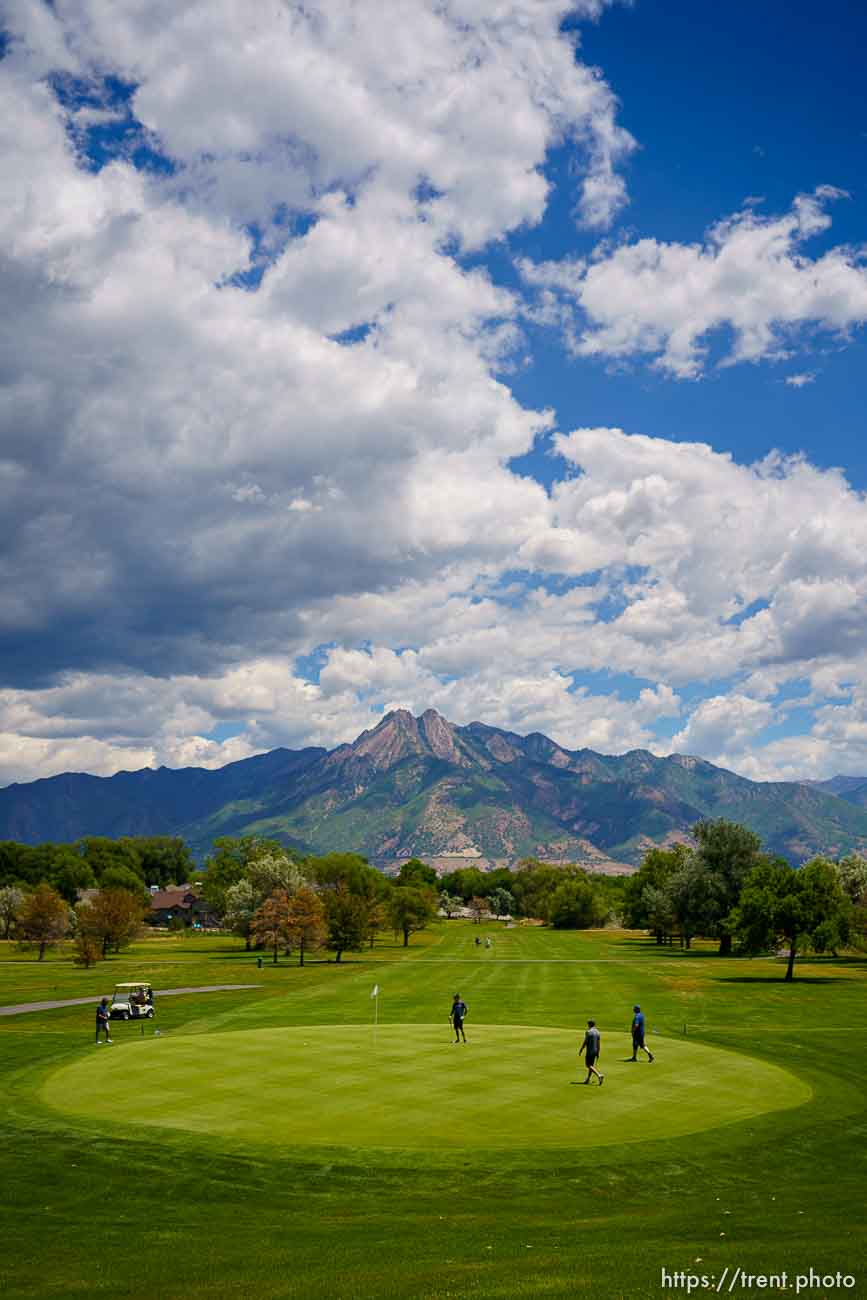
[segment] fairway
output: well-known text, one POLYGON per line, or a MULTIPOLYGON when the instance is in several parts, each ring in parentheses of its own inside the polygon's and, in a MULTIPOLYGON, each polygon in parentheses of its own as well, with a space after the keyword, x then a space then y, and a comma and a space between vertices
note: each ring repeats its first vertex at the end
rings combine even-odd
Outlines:
POLYGON ((605 1034, 603 1062, 606 1084, 582 1086, 586 1071, 576 1055, 580 1036, 571 1030, 505 1025, 474 1025, 467 1045, 453 1045, 448 1025, 388 1025, 374 1033, 372 1026, 302 1026, 142 1039, 95 1051, 53 1073, 42 1087, 42 1099, 58 1110, 118 1124, 156 1126, 265 1144, 429 1149, 583 1147, 677 1137, 804 1104, 812 1096, 810 1086, 783 1068, 730 1051, 681 1040, 656 1040, 657 1061, 630 1063, 631 1042, 626 1034, 605 1034))

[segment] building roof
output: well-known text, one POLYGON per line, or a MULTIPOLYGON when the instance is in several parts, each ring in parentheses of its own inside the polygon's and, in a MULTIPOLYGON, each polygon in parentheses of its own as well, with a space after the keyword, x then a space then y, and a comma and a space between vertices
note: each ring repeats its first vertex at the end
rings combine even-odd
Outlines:
POLYGON ((158 910, 176 908, 189 909, 193 901, 193 896, 190 890, 174 889, 160 890, 151 895, 150 905, 152 910, 158 910))

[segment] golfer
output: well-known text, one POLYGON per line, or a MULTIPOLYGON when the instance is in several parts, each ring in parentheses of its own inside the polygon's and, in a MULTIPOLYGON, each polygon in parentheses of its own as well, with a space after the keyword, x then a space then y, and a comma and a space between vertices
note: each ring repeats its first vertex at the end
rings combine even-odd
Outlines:
POLYGON ((107 1043, 112 1043, 109 1030, 110 1018, 108 999, 104 996, 96 1009, 96 1045, 100 1045, 100 1034, 101 1030, 105 1030, 105 1039, 107 1043))
POLYGON ((455 1032, 455 1042, 458 1043, 462 1041, 466 1043, 466 1039, 463 1027, 463 1023, 468 1011, 466 1003, 462 1001, 459 994, 455 993, 449 1017, 455 1032))
POLYGON ((631 1028, 633 1051, 631 1061, 637 1061, 637 1050, 644 1050, 651 1064, 655 1058, 645 1044, 645 1017, 639 1005, 635 1005, 633 1011, 633 1018, 631 1028))
POLYGON ((582 1044, 579 1050, 579 1057, 585 1053, 585 1061, 588 1073, 584 1083, 589 1085, 591 1074, 596 1076, 601 1087, 605 1077, 596 1067, 595 1063, 599 1059, 601 1048, 601 1037, 594 1020, 589 1020, 582 1044))

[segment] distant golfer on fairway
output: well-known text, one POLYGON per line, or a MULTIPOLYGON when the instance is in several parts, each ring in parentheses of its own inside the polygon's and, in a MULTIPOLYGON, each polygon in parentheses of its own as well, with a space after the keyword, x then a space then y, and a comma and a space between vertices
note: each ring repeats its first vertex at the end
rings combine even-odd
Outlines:
POLYGON ((463 1023, 468 1011, 466 1003, 462 1001, 459 994, 455 993, 449 1017, 455 1031, 455 1042, 458 1043, 462 1041, 466 1043, 466 1039, 463 1027, 463 1023))
POLYGON ((601 1087, 605 1076, 599 1072, 594 1063, 599 1059, 601 1048, 601 1037, 594 1020, 589 1020, 582 1044, 579 1050, 579 1057, 583 1052, 585 1056, 585 1061, 588 1073, 584 1083, 589 1085, 591 1074, 596 1076, 601 1087))
POLYGON ((650 1064, 655 1058, 645 1044, 645 1018, 639 1006, 635 1005, 631 1028, 633 1049, 632 1061, 637 1061, 637 1050, 643 1050, 647 1055, 650 1064))
POLYGON ((100 1034, 101 1030, 105 1030, 105 1039, 108 1044, 112 1042, 109 1030, 110 1016, 108 999, 104 996, 96 1009, 96 1045, 100 1045, 100 1034))

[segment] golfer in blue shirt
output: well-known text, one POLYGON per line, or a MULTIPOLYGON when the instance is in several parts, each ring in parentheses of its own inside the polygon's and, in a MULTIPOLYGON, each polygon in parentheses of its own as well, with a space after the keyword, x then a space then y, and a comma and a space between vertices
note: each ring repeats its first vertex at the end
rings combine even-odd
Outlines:
POLYGON ((633 1049, 632 1062, 637 1061, 637 1050, 643 1050, 647 1055, 650 1064, 655 1058, 645 1044, 645 1017, 639 1006, 635 1004, 631 1028, 633 1049))

